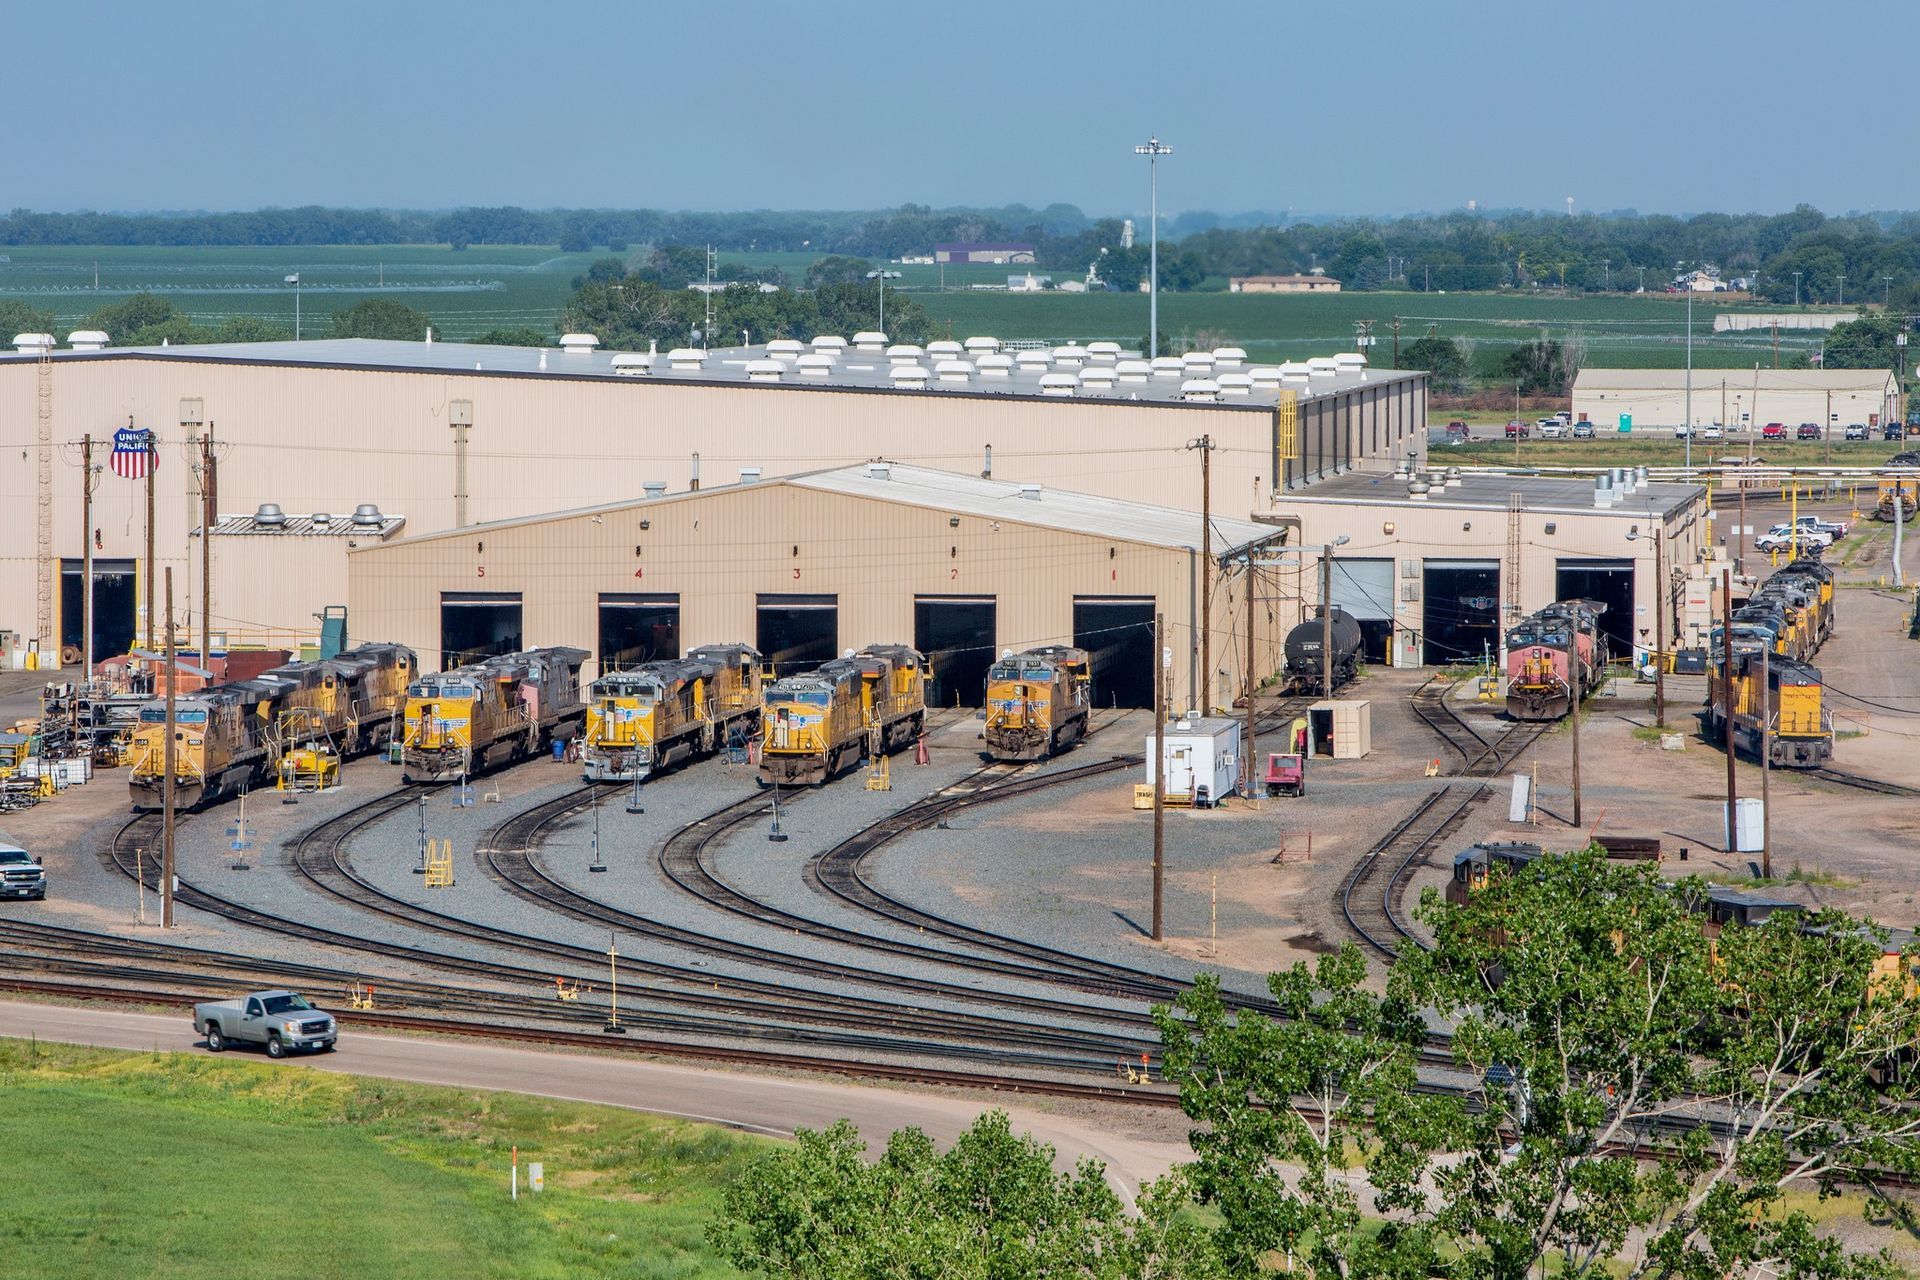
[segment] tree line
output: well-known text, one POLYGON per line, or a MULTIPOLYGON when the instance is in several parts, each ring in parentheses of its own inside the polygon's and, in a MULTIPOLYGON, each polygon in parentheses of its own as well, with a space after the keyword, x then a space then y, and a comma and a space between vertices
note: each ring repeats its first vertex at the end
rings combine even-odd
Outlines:
POLYGON ((989 1112, 943 1154, 919 1131, 898 1132, 872 1164, 846 1122, 768 1154, 731 1187, 709 1237, 735 1266, 765 1276, 835 1280, 905 1276, 1195 1280, 1298 1272, 1318 1280, 1693 1280, 1769 1274, 1801 1280, 1890 1280, 1894 1258, 1820 1224, 1807 1194, 1855 1193, 1868 1219, 1909 1231, 1915 1219, 1903 1182, 1920 1171, 1912 1072, 1920 1015, 1913 991, 1914 948, 1890 957, 1886 934, 1834 911, 1778 912, 1759 926, 1704 930, 1705 883, 1662 884, 1654 867, 1609 862, 1597 847, 1496 874, 1462 906, 1427 892, 1417 916, 1433 930, 1433 951, 1409 947, 1379 993, 1353 945, 1268 978, 1271 1014, 1240 1007, 1206 974, 1173 1004, 1156 1010, 1167 1082, 1177 1085, 1195 1159, 1145 1188, 1129 1213, 1090 1161, 1057 1173, 1052 1152, 989 1112))

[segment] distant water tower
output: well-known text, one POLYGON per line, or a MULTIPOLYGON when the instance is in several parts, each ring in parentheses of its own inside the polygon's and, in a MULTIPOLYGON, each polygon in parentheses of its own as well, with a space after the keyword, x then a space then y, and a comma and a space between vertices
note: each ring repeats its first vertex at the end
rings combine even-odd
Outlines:
POLYGON ((1125 219, 1122 226, 1120 248, 1129 249, 1134 246, 1135 233, 1134 224, 1131 219, 1125 219))

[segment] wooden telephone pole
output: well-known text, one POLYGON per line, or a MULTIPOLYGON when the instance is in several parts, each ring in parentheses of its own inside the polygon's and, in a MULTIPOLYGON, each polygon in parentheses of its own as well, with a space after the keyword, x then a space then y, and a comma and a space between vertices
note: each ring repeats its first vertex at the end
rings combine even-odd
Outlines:
POLYGON ((1244 762, 1245 790, 1249 798, 1256 795, 1259 782, 1256 772, 1257 765, 1255 700, 1258 687, 1255 670, 1255 658, 1256 580, 1253 553, 1249 550, 1247 562, 1246 605, 1247 613, 1245 671, 1246 729, 1242 755, 1244 762))
POLYGON ((1164 612, 1156 612, 1154 627, 1154 675, 1155 757, 1153 769, 1153 835, 1151 937, 1154 942, 1163 941, 1164 835, 1165 783, 1166 662, 1168 652, 1165 646, 1164 612))
POLYGON ((163 748, 163 836, 161 873, 162 923, 164 928, 174 928, 175 821, 176 817, 175 781, 176 773, 176 687, 178 674, 177 649, 173 616, 173 593, 172 570, 170 566, 165 573, 166 622, 164 743, 163 748))
POLYGON ((146 433, 146 452, 145 487, 146 509, 144 594, 145 613, 144 646, 150 654, 155 646, 155 471, 157 467, 158 453, 155 434, 150 428, 146 433))
POLYGON ((1734 706, 1733 675, 1731 668, 1732 648, 1731 569, 1723 571, 1722 605, 1723 631, 1722 659, 1723 713, 1725 729, 1727 824, 1728 830, 1728 853, 1738 853, 1736 761, 1736 743, 1733 713, 1734 706))
POLYGON ((211 560, 212 530, 217 518, 217 461, 213 446, 214 423, 210 420, 201 441, 202 539, 201 609, 202 615, 200 665, 211 674, 211 664, 211 560))
POLYGON ((93 534, 91 508, 94 485, 93 466, 93 444, 91 434, 85 433, 81 443, 83 498, 83 557, 81 654, 82 658, 81 683, 90 680, 93 663, 93 534))

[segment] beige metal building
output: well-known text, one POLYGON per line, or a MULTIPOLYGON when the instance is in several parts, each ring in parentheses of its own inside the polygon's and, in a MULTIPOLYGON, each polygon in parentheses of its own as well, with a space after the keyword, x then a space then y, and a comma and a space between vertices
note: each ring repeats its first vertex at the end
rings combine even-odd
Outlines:
MULTIPOLYGON (((569 644, 592 651, 595 671, 678 654, 701 643, 753 643, 779 671, 816 663, 873 642, 907 642, 933 657, 941 704, 979 705, 986 668, 1000 651, 1050 643, 1078 644, 1094 652, 1094 691, 1098 705, 1151 705, 1155 611, 1165 614, 1173 705, 1190 706, 1201 661, 1197 633, 1206 591, 1201 519, 1194 513, 898 464, 868 464, 506 521, 362 546, 348 555, 350 616, 356 631, 411 645, 427 668, 526 646, 569 644)), ((1248 563, 1262 580, 1254 637, 1256 670, 1270 674, 1281 665, 1284 608, 1271 594, 1285 529, 1216 516, 1211 549, 1215 578, 1211 656, 1220 704, 1239 696, 1245 670, 1248 563)))
MULTIPOLYGON (((295 516, 348 513, 370 503, 415 534, 633 498, 657 481, 673 492, 731 482, 751 470, 768 477, 883 458, 1195 512, 1201 507, 1201 453, 1188 444, 1210 438, 1214 509, 1242 517, 1273 510, 1274 496, 1325 476, 1425 455, 1425 374, 1363 369, 1357 355, 1275 367, 1250 366, 1235 348, 1137 361, 1108 343, 1011 353, 990 338, 911 349, 868 335, 729 350, 612 355, 575 340, 562 350, 360 340, 160 348, 0 352, 0 453, 17 461, 0 473, 0 631, 78 642, 82 538, 95 541, 96 655, 119 652, 143 628, 145 492, 142 482, 99 472, 91 529, 82 531, 79 439, 90 433, 100 446, 129 423, 157 432, 156 541, 160 566, 175 568, 177 605, 199 618, 200 441, 213 436, 219 529, 232 529, 266 503, 295 516)), ((258 546, 227 533, 214 536, 213 629, 217 638, 288 643, 313 634, 311 615, 345 598, 347 534, 312 543, 278 536, 258 546)), ((379 636, 351 619, 352 636, 379 636)))
MULTIPOLYGON (((1693 370, 1691 378, 1691 421, 1696 428, 1717 424, 1728 430, 1758 429, 1770 422, 1781 422, 1792 432, 1801 423, 1825 423, 1838 438, 1848 424, 1880 425, 1901 420, 1899 382, 1892 369, 1854 370, 1693 370)), ((1591 420, 1602 430, 1617 430, 1621 415, 1630 415, 1632 428, 1672 431, 1688 418, 1687 373, 1680 369, 1580 369, 1571 394, 1574 418, 1591 420)))
POLYGON ((1655 647, 1659 571, 1667 576, 1665 615, 1670 643, 1680 632, 1677 610, 1687 569, 1716 542, 1703 488, 1691 484, 1639 481, 1625 475, 1601 505, 1593 478, 1435 472, 1406 475, 1352 475, 1335 478, 1289 498, 1285 516, 1304 580, 1291 595, 1304 602, 1318 601, 1322 558, 1331 544, 1332 601, 1360 621, 1371 661, 1414 667, 1499 655, 1505 630, 1514 620, 1559 599, 1587 598, 1607 606, 1599 621, 1615 657, 1655 647))
POLYGON ((1323 274, 1259 275, 1229 278, 1229 291, 1235 293, 1337 293, 1341 291, 1341 281, 1323 274))

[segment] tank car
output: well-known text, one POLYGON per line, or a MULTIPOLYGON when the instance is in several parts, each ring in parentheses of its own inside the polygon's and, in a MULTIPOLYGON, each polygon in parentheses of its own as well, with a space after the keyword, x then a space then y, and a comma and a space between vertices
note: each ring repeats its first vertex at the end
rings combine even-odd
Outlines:
MULTIPOLYGON (((1324 687, 1323 648, 1327 642, 1328 621, 1323 612, 1316 611, 1316 616, 1292 628, 1287 635, 1284 646, 1288 691, 1293 692, 1312 692, 1324 687)), ((1345 611, 1334 607, 1331 618, 1331 660, 1332 686, 1336 688, 1355 676, 1362 656, 1362 634, 1358 623, 1345 611)))
POLYGON ((1006 654, 990 668, 986 683, 986 739, 988 755, 999 761, 1031 761, 1065 750, 1086 735, 1090 710, 1090 656, 1086 650, 1069 646, 1049 645, 1006 654))
POLYGON ((580 693, 579 670, 588 655, 583 649, 555 646, 507 654, 418 679, 407 690, 402 757, 403 782, 446 782, 540 753, 552 740, 569 738, 579 731, 585 712, 580 693))
POLYGON ((1559 719, 1570 712, 1573 688, 1577 681, 1583 697, 1590 696, 1599 683, 1607 660, 1605 637, 1597 628, 1597 616, 1605 607, 1587 601, 1573 600, 1552 604, 1517 623, 1506 636, 1507 715, 1521 721, 1546 721, 1559 719))
POLYGON ((698 647, 682 658, 647 663, 633 669, 602 674, 588 689, 582 760, 585 781, 639 781, 658 770, 684 760, 710 755, 738 735, 743 742, 757 727, 763 697, 759 652, 745 643, 698 647))
POLYGON ((781 678, 766 690, 761 715, 760 781, 770 784, 825 783, 867 754, 891 752, 920 736, 925 724, 925 689, 931 666, 925 657, 907 645, 873 645, 804 674, 781 678))
MULTIPOLYGON (((276 775, 282 755, 308 742, 324 739, 344 758, 383 748, 393 738, 404 695, 418 663, 412 650, 396 644, 367 644, 323 660, 284 664, 247 680, 220 684, 175 697, 175 807, 190 809, 231 797, 276 775)), ((132 805, 137 810, 154 810, 164 806, 166 701, 160 697, 143 703, 128 751, 132 805)))
POLYGON ((1757 645, 1743 646, 1736 628, 1735 650, 1730 668, 1721 661, 1721 649, 1713 650, 1704 712, 1710 738, 1725 743, 1727 683, 1731 680, 1734 749, 1757 760, 1760 755, 1764 721, 1770 722, 1768 733, 1770 764, 1779 768, 1812 769, 1821 767, 1832 759, 1833 737, 1831 715, 1824 705, 1820 670, 1806 663, 1771 654, 1766 656, 1766 686, 1761 681, 1762 658, 1757 645))

